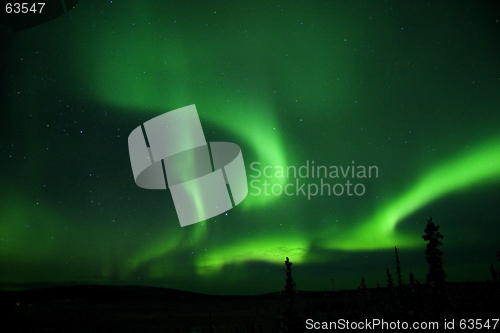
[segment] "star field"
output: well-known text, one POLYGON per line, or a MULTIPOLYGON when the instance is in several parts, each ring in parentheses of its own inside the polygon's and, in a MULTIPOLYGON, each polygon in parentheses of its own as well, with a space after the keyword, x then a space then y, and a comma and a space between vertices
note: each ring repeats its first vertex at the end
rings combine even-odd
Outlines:
POLYGON ((363 274, 369 287, 386 284, 385 267, 394 268, 394 245, 398 247, 402 270, 406 278, 411 270, 417 279, 426 280, 425 243, 421 238, 429 214, 443 233, 444 268, 450 281, 486 280, 499 248, 500 113, 499 6, 495 1, 450 3, 375 1, 321 1, 292 3, 272 1, 192 3, 152 1, 81 1, 71 12, 42 25, 13 34, 2 20, 2 88, 1 97, 0 288, 7 290, 66 284, 140 284, 219 294, 256 294, 282 289, 285 277, 281 267, 287 255, 294 264, 294 279, 299 290, 328 290, 334 277, 337 289, 357 288, 363 274), (131 130, 153 117, 195 103, 207 141, 234 142, 241 147, 249 184, 249 195, 238 207, 208 220, 181 229, 169 191, 143 190, 134 183, 126 141, 131 130), (314 161, 315 166, 377 166, 378 177, 314 177, 275 177, 276 167, 303 166, 314 161), (309 183, 321 187, 321 180, 333 186, 337 183, 363 183, 364 195, 307 195, 309 183), (291 191, 297 191, 297 181, 304 185, 306 195, 272 194, 292 182, 291 191), (268 182, 267 194, 256 195, 250 181, 268 182), (260 175, 249 166, 273 167, 260 175))

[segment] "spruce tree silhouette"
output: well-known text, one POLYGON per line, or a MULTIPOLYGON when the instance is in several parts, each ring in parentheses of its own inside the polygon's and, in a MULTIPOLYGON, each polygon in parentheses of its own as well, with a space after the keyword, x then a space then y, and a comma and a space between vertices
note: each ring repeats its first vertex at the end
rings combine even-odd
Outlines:
POLYGON ((387 276, 388 277, 387 281, 387 285, 388 289, 392 289, 394 285, 393 282, 392 276, 390 272, 389 268, 386 268, 387 276))
POLYGON ((424 231, 425 233, 422 237, 424 240, 429 242, 426 247, 425 256, 429 266, 429 271, 426 278, 427 285, 430 289, 431 304, 430 307, 431 313, 429 313, 430 316, 436 318, 444 318, 449 310, 449 303, 447 299, 445 281, 446 275, 442 267, 443 262, 442 257, 443 253, 438 247, 442 245, 441 239, 445 237, 439 232, 439 226, 435 225, 431 216, 427 221, 427 225, 424 231))
POLYGON ((291 266, 292 266, 292 262, 290 262, 288 257, 286 257, 286 259, 285 264, 287 268, 286 273, 287 275, 286 280, 285 291, 286 297, 289 303, 293 303, 294 294, 296 286, 296 285, 292 277, 291 266))
POLYGON ((492 263, 490 266, 490 271, 492 275, 493 281, 496 285, 498 282, 497 274, 496 272, 492 263))
POLYGON ((362 280, 360 286, 359 285, 358 289, 366 289, 366 285, 364 276, 362 276, 362 280))
POLYGON ((297 312, 294 307, 294 295, 296 292, 296 284, 293 279, 291 270, 292 262, 290 262, 288 257, 286 257, 285 266, 286 264, 286 279, 285 292, 286 304, 285 309, 279 317, 280 326, 279 328, 279 332, 291 332, 303 332, 301 317, 297 312))
POLYGON ((398 287, 401 288, 403 283, 402 282, 401 271, 400 267, 400 263, 398 255, 397 248, 398 247, 394 246, 395 250, 396 260, 396 266, 398 278, 398 287))
POLYGON ((427 275, 426 281, 431 287, 444 288, 446 275, 442 267, 443 262, 442 257, 443 253, 438 247, 443 245, 440 239, 445 238, 439 231, 439 226, 435 225, 430 216, 427 221, 427 225, 424 231, 425 233, 422 237, 424 240, 429 242, 426 247, 425 255, 427 261, 429 265, 429 271, 427 275))

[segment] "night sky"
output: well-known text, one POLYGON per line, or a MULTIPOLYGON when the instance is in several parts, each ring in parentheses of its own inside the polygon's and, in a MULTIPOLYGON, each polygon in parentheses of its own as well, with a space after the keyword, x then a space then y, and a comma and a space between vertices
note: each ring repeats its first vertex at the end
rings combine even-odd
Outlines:
POLYGON ((9 290, 72 284, 149 285, 216 294, 255 294, 285 289, 285 256, 293 262, 293 276, 299 290, 332 290, 332 277, 338 290, 356 288, 364 275, 368 287, 386 286, 386 266, 395 275, 394 245, 398 247, 404 283, 410 271, 423 283, 427 272, 422 235, 430 215, 444 236, 442 251, 447 281, 490 280, 489 263, 500 267, 496 255, 500 247, 500 6, 498 1, 219 1, 215 2, 149 1, 82 1, 65 15, 37 27, 14 33, 2 15, 0 118, 0 289, 9 290), (219 216, 181 228, 169 190, 144 190, 135 184, 128 151, 128 136, 134 128, 159 115, 195 103, 207 141, 235 142, 242 150, 250 192, 241 204, 219 216), (322 182, 345 189, 343 194, 306 195, 322 182), (309 165, 309 178, 286 176, 287 167, 299 167, 309 165), (327 166, 328 176, 312 177, 312 166, 327 166), (276 194, 288 184, 289 194, 276 194), (339 177, 329 177, 336 166, 339 177), (376 166, 369 178, 368 166, 376 166), (304 195, 296 187, 304 184, 304 195), (279 167, 286 169, 280 178, 279 167))

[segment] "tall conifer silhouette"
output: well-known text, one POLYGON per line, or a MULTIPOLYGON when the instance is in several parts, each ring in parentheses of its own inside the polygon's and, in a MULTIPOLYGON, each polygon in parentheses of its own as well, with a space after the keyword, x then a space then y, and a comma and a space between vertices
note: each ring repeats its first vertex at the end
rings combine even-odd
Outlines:
POLYGON ((427 261, 429 265, 429 271, 427 275, 426 281, 430 286, 439 288, 444 287, 446 275, 442 267, 443 262, 442 257, 443 253, 438 247, 443 245, 440 239, 444 237, 439 231, 439 226, 435 225, 430 216, 427 221, 427 225, 424 231, 425 233, 422 237, 425 241, 429 241, 426 247, 425 256, 427 261))

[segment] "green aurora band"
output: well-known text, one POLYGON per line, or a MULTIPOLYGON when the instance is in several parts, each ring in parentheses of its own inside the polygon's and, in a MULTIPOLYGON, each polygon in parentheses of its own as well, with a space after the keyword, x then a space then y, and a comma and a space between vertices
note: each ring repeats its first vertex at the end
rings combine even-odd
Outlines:
MULTIPOLYGON (((354 159, 373 164, 398 154, 408 157, 404 148, 387 144, 383 124, 393 118, 403 123, 415 121, 414 132, 423 132, 435 115, 425 116, 422 124, 417 123, 419 108, 439 109, 443 105, 420 102, 429 95, 412 95, 406 91, 427 90, 427 76, 435 79, 428 90, 450 79, 435 77, 434 70, 441 66, 450 71, 459 61, 447 67, 448 57, 460 51, 459 47, 435 51, 443 62, 434 65, 431 45, 423 45, 431 54, 413 49, 421 42, 420 32, 403 38, 400 34, 412 31, 400 22, 385 19, 388 8, 339 5, 327 9, 303 4, 281 18, 281 7, 274 12, 263 2, 261 12, 235 6, 229 9, 183 11, 159 11, 156 5, 144 2, 128 6, 118 5, 99 13, 83 2, 71 12, 72 19, 64 18, 18 35, 19 42, 12 45, 15 54, 26 58, 25 47, 50 56, 60 49, 61 63, 48 59, 18 64, 19 75, 11 78, 13 90, 29 83, 37 95, 9 95, 13 127, 22 129, 30 120, 37 131, 25 130, 25 155, 38 157, 14 165, 28 185, 21 186, 6 172, 0 196, 1 261, 10 265, 0 282, 68 282, 122 283, 134 280, 140 271, 157 282, 165 277, 181 280, 189 273, 201 278, 216 279, 228 269, 245 270, 245 264, 256 262, 281 266, 286 255, 296 264, 310 264, 336 261, 335 251, 354 252, 391 249, 396 244, 412 250, 423 246, 422 239, 398 230, 401 222, 423 208, 452 194, 481 188, 500 180, 500 138, 490 126, 483 132, 480 126, 464 134, 464 142, 453 142, 437 159, 429 154, 415 164, 420 171, 404 174, 408 182, 402 187, 392 186, 391 181, 401 183, 401 178, 380 171, 377 190, 395 191, 373 203, 373 192, 366 194, 367 207, 358 214, 346 209, 340 212, 334 197, 317 199, 333 204, 333 210, 284 196, 249 196, 228 214, 236 220, 222 216, 180 229, 172 207, 161 206, 169 191, 144 192, 134 186, 133 193, 140 199, 122 204, 137 209, 131 218, 131 210, 110 210, 106 214, 95 203, 109 201, 109 193, 119 197, 120 184, 133 185, 132 170, 128 179, 110 179, 95 191, 90 183, 80 180, 82 196, 76 196, 64 207, 64 190, 57 201, 38 188, 51 182, 44 175, 56 166, 58 155, 50 159, 39 153, 50 139, 43 140, 49 121, 31 118, 47 94, 75 104, 84 99, 120 114, 113 119, 122 130, 134 121, 136 126, 158 115, 187 105, 196 104, 207 142, 226 140, 240 145, 248 176, 252 161, 274 166, 293 165, 312 158, 324 165, 338 155, 340 163, 354 159), (406 116, 388 101, 399 93, 411 95, 404 102, 415 106, 406 116), (40 35, 49 36, 56 23, 66 28, 52 40, 38 42, 40 35), (60 278, 41 268, 62 265, 67 273, 60 278), (270 220, 282 220, 288 227, 285 231, 266 224, 270 220), (309 215, 326 223, 307 228, 309 215), (31 79, 35 75, 55 78, 50 82, 31 79), (18 110, 26 110, 23 120, 16 119, 18 110), (84 203, 91 191, 92 207, 84 203), (305 129, 297 135, 298 124, 304 124, 305 129), (350 225, 328 223, 337 219, 350 225), (405 47, 395 41, 409 39, 405 47), (423 83, 416 85, 420 74, 423 83)), ((63 153, 82 148, 82 160, 94 154, 93 148, 108 138, 96 132, 94 141, 70 141, 63 153)), ((64 157, 78 164, 69 175, 93 173, 75 152, 64 157)), ((497 108, 497 96, 476 107, 486 110, 497 108)), ((400 142, 409 129, 397 123, 400 142)), ((415 31, 426 28, 427 22, 411 22, 415 31)), ((497 54, 489 50, 484 62, 497 61, 497 54)), ((115 146, 127 146, 123 131, 115 146)), ((422 154, 424 143, 422 139, 412 156, 422 154)), ((86 110, 85 117, 100 117, 94 110, 86 110)), ((456 25, 450 25, 442 34, 454 32, 456 25)), ((276 178, 275 183, 285 186, 286 178, 276 178)), ((464 128, 457 125, 442 136, 464 128)), ((436 128, 447 121, 436 117, 436 128)), ((462 102, 445 106, 452 109, 462 102)), ((111 149, 98 156, 108 156, 111 149)))

